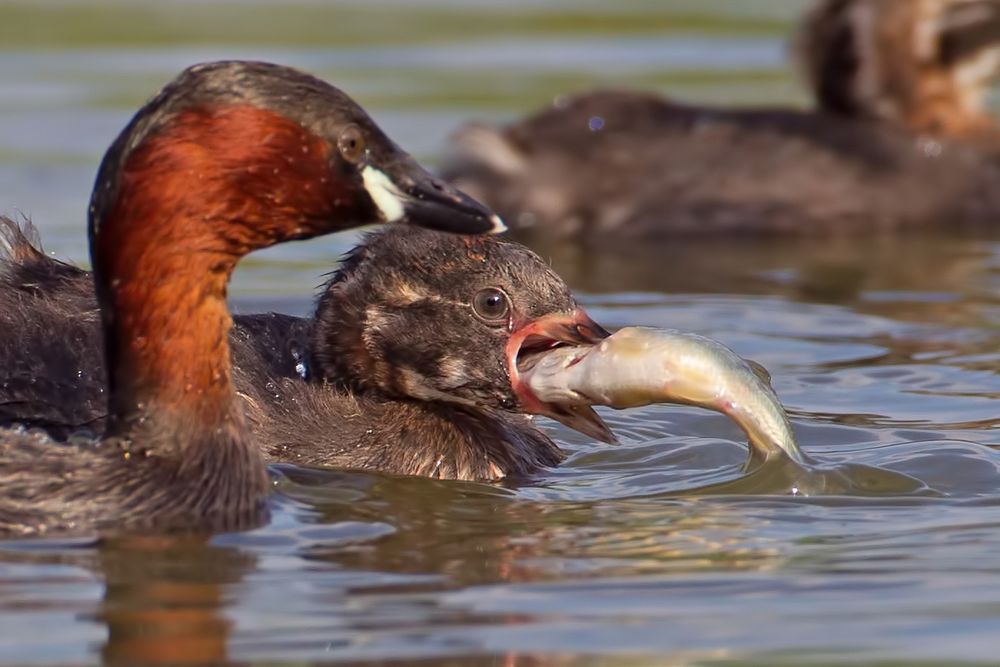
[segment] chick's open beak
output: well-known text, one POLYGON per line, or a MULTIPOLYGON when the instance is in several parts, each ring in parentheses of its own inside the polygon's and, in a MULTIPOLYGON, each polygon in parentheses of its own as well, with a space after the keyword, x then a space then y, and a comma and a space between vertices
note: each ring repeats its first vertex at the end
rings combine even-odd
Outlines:
POLYGON ((616 445, 616 439, 609 428, 591 407, 577 404, 564 404, 545 402, 538 398, 522 378, 518 363, 530 363, 530 357, 562 345, 585 346, 595 345, 608 336, 609 332, 592 320, 581 307, 570 313, 548 315, 516 325, 506 348, 507 364, 513 390, 525 412, 547 416, 558 421, 571 428, 603 442, 616 445))

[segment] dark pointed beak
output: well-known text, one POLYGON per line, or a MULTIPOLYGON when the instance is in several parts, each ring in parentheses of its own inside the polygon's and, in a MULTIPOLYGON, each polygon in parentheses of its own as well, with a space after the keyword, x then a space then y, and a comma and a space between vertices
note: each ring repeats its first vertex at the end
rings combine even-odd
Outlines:
POLYGON ((610 429, 590 406, 575 404, 561 404, 544 402, 537 397, 523 380, 517 364, 527 355, 543 353, 547 350, 564 345, 595 345, 608 336, 609 332, 592 320, 581 307, 571 313, 549 315, 516 325, 506 348, 507 364, 513 390, 525 412, 547 416, 575 430, 605 443, 618 444, 610 429))
POLYGON ((361 171, 365 187, 386 222, 402 221, 441 231, 468 234, 500 233, 507 229, 500 218, 490 209, 449 184, 431 175, 411 159, 407 158, 386 167, 384 171, 372 165, 365 166, 361 171))

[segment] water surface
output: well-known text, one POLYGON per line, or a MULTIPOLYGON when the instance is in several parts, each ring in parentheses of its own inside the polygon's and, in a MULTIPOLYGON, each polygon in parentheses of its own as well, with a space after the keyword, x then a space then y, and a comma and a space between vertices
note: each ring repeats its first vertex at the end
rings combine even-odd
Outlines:
MULTIPOLYGON (((623 442, 613 449, 546 422, 569 455, 565 465, 520 486, 495 486, 280 467, 275 470, 274 521, 255 531, 213 537, 24 542, 0 544, 0 662, 15 664, 169 661, 363 661, 411 665, 914 664, 994 663, 1000 615, 1000 232, 960 238, 945 234, 856 242, 678 242, 656 248, 538 248, 572 284, 594 318, 611 327, 640 324, 686 329, 717 338, 769 367, 806 453, 831 464, 857 462, 913 475, 936 493, 795 497, 780 477, 743 477, 745 446, 737 429, 718 414, 661 406, 605 415, 623 442)), ((50 251, 85 262, 84 211, 99 155, 142 100, 184 65, 214 57, 256 57, 307 67, 350 91, 402 145, 430 163, 439 158, 447 135, 468 117, 500 121, 571 91, 608 83, 656 88, 678 98, 717 103, 802 103, 805 98, 785 64, 784 34, 801 1, 589 3, 446 0, 420 4, 383 1, 362 3, 7 3, 0 11, 0 208, 32 215, 50 251)), ((274 249, 245 260, 233 286, 235 308, 306 313, 314 287, 356 237, 349 234, 274 249)))

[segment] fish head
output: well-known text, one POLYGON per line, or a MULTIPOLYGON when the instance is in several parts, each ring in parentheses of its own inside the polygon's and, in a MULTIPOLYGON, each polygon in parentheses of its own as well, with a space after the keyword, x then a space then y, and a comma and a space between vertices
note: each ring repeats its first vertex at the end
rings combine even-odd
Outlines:
POLYGON ((523 376, 522 369, 537 362, 542 355, 565 346, 592 347, 609 336, 609 332, 598 324, 579 306, 569 312, 548 314, 534 319, 528 319, 515 323, 506 348, 506 360, 512 388, 519 402, 520 409, 529 413, 547 416, 573 429, 600 441, 612 444, 617 442, 610 429, 590 405, 583 402, 569 400, 563 401, 543 400, 537 396, 523 376))

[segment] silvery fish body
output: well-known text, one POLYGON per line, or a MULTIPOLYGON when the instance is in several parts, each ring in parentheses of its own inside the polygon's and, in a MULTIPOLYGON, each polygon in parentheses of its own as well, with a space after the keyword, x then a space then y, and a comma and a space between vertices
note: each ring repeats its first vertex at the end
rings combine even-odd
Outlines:
POLYGON ((703 407, 726 414, 747 433, 753 458, 766 460, 783 454, 798 463, 805 463, 805 458, 798 448, 789 420, 762 367, 747 361, 719 342, 691 333, 643 327, 627 327, 593 346, 557 348, 538 355, 522 373, 537 396, 546 401, 608 406, 621 409, 656 403, 675 403, 703 407))

